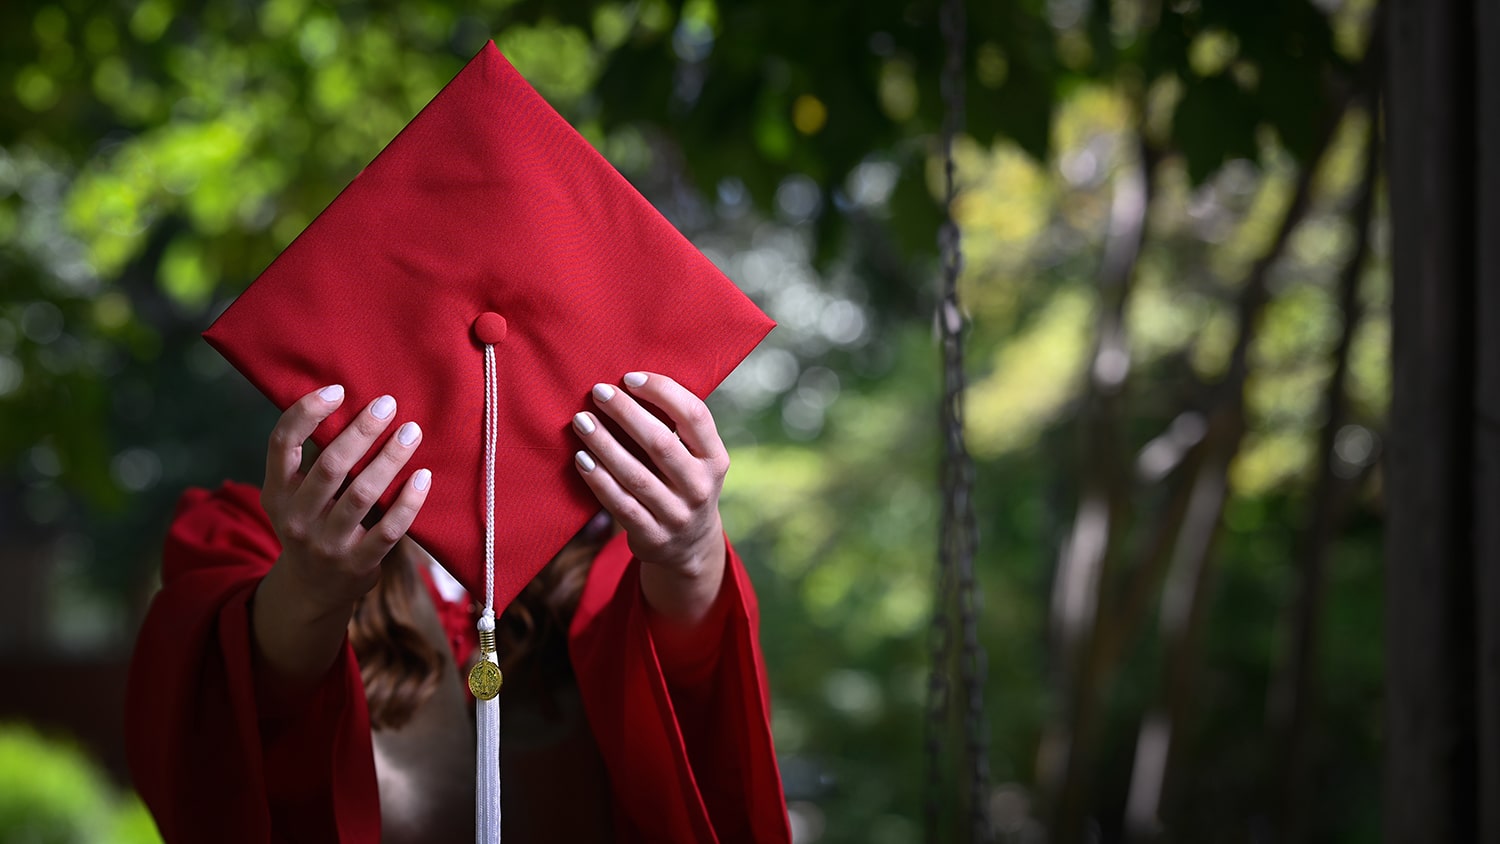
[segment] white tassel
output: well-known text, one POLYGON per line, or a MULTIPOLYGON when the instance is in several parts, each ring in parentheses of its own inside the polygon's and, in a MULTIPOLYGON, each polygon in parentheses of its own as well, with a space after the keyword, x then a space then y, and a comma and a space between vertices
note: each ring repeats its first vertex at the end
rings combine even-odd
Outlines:
POLYGON ((485 448, 486 498, 485 542, 486 590, 484 610, 478 622, 481 659, 469 673, 469 686, 476 699, 476 844, 501 844, 501 808, 499 754, 499 704, 497 696, 502 682, 496 651, 494 600, 494 572, 495 468, 498 421, 496 417, 498 397, 494 345, 485 344, 485 448))
MULTIPOLYGON (((486 699, 476 695, 477 754, 476 759, 476 844, 501 844, 501 818, 499 752, 499 721, 500 717, 498 696, 492 694, 486 699)), ((482 633, 489 633, 492 641, 494 622, 493 611, 481 617, 479 624, 482 633)), ((482 654, 482 659, 493 666, 497 663, 496 653, 491 650, 482 654)), ((493 673, 499 674, 497 666, 493 673)))

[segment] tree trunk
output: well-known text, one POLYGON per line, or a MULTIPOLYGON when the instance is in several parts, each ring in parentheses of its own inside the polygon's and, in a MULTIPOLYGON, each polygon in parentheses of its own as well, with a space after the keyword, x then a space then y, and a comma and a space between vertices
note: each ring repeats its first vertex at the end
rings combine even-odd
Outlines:
POLYGON ((1478 116, 1477 213, 1474 218, 1478 233, 1476 309, 1477 316, 1475 448, 1474 513, 1479 514, 1476 553, 1478 588, 1473 608, 1479 622, 1477 680, 1478 750, 1479 840, 1500 842, 1500 293, 1495 284, 1500 275, 1500 163, 1500 55, 1494 47, 1500 40, 1500 9, 1492 2, 1478 3, 1474 42, 1478 52, 1476 112, 1478 116))
POLYGON ((1500 790, 1500 690, 1496 675, 1496 613, 1500 611, 1496 566, 1500 556, 1500 445, 1495 420, 1500 420, 1500 306, 1492 286, 1479 281, 1500 271, 1494 101, 1500 80, 1494 46, 1497 12, 1488 3, 1397 0, 1388 4, 1387 121, 1393 249, 1393 379, 1386 470, 1389 517, 1386 547, 1386 696, 1385 837, 1388 842, 1500 841, 1494 797, 1500 790))

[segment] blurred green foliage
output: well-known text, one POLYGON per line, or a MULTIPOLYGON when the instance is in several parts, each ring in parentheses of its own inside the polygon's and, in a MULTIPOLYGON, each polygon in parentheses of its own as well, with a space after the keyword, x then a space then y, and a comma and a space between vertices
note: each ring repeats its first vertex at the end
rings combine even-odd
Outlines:
POLYGON ((83 752, 67 743, 42 737, 28 727, 11 724, 0 724, 0 841, 9 844, 148 844, 161 841, 149 816, 138 799, 118 794, 103 774, 83 752))
MULTIPOLYGON (((56 648, 119 647, 149 595, 159 537, 182 487, 258 477, 273 411, 196 336, 490 37, 569 120, 782 325, 712 400, 735 461, 723 498, 725 520, 757 582, 786 785, 804 841, 897 842, 917 840, 926 637, 937 522, 937 357, 931 335, 942 46, 934 0, 806 3, 795 0, 520 0, 316 2, 10 2, 0 16, 0 254, 0 516, 52 559, 41 623, 56 648)), ((1149 147, 1157 157, 1147 232, 1127 313, 1134 367, 1126 432, 1140 451, 1223 378, 1234 338, 1235 285, 1267 248, 1338 85, 1363 57, 1373 6, 1368 0, 1184 3, 1005 0, 969 4, 966 133, 957 149, 967 264, 960 284, 971 323, 967 442, 979 461, 980 573, 998 823, 1016 841, 1035 832, 1039 735, 1061 706, 1047 630, 1055 561, 1078 495, 1080 410, 1099 299, 1096 281, 1118 178, 1149 147)), ((1272 275, 1273 296, 1252 352, 1247 442, 1233 465, 1197 707, 1184 741, 1181 792, 1170 817, 1180 840, 1220 839, 1261 822, 1266 690, 1287 631, 1295 537, 1306 519, 1330 352, 1342 319, 1333 287, 1355 237, 1347 217, 1371 116, 1355 111, 1343 122, 1317 179, 1313 205, 1272 275)), ((1334 549, 1320 669, 1315 775, 1325 794, 1315 826, 1329 840, 1370 841, 1375 820, 1380 662, 1378 443, 1389 380, 1384 222, 1379 214, 1352 359, 1350 442, 1340 459, 1361 486, 1334 549)), ((1129 663, 1109 696, 1094 806, 1107 818, 1124 802, 1136 726, 1156 687, 1161 647, 1148 632, 1123 645, 1129 663)), ((1164 483, 1144 490, 1143 509, 1165 497, 1164 483)))

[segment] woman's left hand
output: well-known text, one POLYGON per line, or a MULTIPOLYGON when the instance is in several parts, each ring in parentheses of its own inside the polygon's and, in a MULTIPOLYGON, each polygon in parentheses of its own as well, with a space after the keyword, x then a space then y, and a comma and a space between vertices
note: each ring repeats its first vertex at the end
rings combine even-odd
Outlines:
POLYGON ((593 388, 594 405, 638 445, 647 462, 632 454, 593 413, 581 412, 572 421, 586 448, 575 455, 575 466, 606 509, 625 530, 631 551, 642 563, 642 591, 653 610, 680 625, 693 625, 707 616, 718 594, 725 564, 725 541, 717 502, 730 461, 708 408, 698 397, 665 375, 633 371, 623 377, 624 390, 602 383, 593 388), (642 399, 664 412, 676 427, 676 432, 636 400, 642 399))

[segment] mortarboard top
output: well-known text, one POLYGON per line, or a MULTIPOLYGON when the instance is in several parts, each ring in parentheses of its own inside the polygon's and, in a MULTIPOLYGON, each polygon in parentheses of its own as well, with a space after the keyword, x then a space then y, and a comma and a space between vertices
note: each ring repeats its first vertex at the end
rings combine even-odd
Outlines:
POLYGON ((376 397, 387 392, 399 402, 396 421, 415 420, 424 428, 423 442, 380 503, 388 507, 410 473, 423 466, 434 472, 430 495, 409 533, 477 597, 484 593, 485 404, 484 341, 495 343, 498 430, 495 477, 495 609, 497 614, 601 507, 573 467, 572 415, 590 406, 589 389, 636 369, 663 373, 705 398, 773 327, 773 323, 676 230, 531 88, 490 42, 206 331, 205 339, 281 409, 326 384, 343 384, 350 398, 313 436, 323 447, 376 397))

